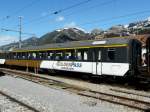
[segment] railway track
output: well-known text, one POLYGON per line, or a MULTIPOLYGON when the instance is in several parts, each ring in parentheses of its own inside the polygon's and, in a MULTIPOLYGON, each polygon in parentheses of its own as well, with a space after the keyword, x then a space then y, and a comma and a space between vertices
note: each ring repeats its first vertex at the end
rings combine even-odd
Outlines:
POLYGON ((150 95, 140 94, 129 91, 125 90, 120 90, 112 88, 109 90, 114 91, 120 93, 122 93, 134 95, 144 97, 150 98, 150 95))
POLYGON ((41 112, 39 111, 33 107, 30 106, 22 102, 15 98, 14 98, 7 94, 1 91, 0 92, 0 112, 5 112, 9 111, 18 112, 41 112))
MULTIPOLYGON (((0 70, 6 74, 8 74, 16 77, 20 77, 24 79, 29 80, 33 82, 41 84, 45 86, 51 87, 55 87, 67 90, 68 91, 75 93, 82 96, 93 98, 108 102, 115 104, 126 106, 132 108, 143 111, 146 111, 150 109, 150 101, 145 101, 132 98, 131 98, 124 96, 112 94, 104 92, 93 91, 93 90, 86 88, 84 88, 77 86, 69 84, 59 81, 43 77, 36 75, 31 74, 33 73, 21 72, 23 71, 18 71, 7 69, 0 69, 0 70)), ((136 95, 138 95, 137 93, 136 95)))
POLYGON ((132 108, 133 108, 144 111, 148 110, 150 106, 150 102, 143 101, 135 99, 122 96, 118 95, 115 95, 107 93, 94 91, 85 91, 87 92, 77 93, 80 95, 93 98, 98 99, 112 103, 113 103, 126 106, 132 108))

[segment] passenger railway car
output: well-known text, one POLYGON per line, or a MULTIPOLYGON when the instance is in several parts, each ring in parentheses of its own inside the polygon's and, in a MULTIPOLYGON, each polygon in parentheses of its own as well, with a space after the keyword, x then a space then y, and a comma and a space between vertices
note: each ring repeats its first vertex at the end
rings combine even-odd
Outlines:
POLYGON ((132 76, 136 75, 136 72, 138 72, 138 67, 142 66, 141 65, 141 44, 138 40, 134 39, 124 38, 107 38, 101 40, 79 41, 63 43, 59 43, 46 45, 42 46, 31 47, 19 49, 16 49, 10 52, 2 53, 0 55, 0 64, 2 64, 12 66, 22 66, 28 68, 28 67, 42 69, 52 70, 65 71, 78 72, 90 74, 92 76, 96 75, 99 76, 107 75, 112 76, 132 76))

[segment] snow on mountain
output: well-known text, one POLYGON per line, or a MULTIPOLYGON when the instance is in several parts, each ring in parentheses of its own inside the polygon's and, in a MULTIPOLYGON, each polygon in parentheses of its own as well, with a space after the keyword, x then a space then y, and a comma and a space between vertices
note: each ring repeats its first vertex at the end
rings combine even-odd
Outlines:
POLYGON ((70 29, 75 30, 73 31, 78 32, 82 31, 86 33, 90 33, 88 32, 82 28, 78 27, 70 27, 72 28, 68 27, 65 27, 63 28, 58 29, 55 31, 59 32, 70 29))
POLYGON ((150 21, 150 17, 149 18, 148 16, 147 21, 150 21))
POLYGON ((123 28, 128 28, 129 26, 129 24, 127 24, 123 26, 125 27, 123 28))

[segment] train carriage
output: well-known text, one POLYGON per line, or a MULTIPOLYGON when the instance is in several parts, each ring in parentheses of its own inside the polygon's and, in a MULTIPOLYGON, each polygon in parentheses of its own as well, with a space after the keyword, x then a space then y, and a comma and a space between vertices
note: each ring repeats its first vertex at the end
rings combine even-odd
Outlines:
POLYGON ((19 66, 36 68, 43 69, 52 70, 67 71, 76 72, 87 73, 93 75, 97 75, 102 76, 100 75, 119 76, 128 76, 135 75, 141 65, 141 44, 138 40, 127 38, 108 38, 100 40, 80 41, 79 41, 63 43, 59 43, 46 45, 42 46, 31 47, 19 49, 16 49, 10 52, 0 54, 0 64, 2 64, 14 66, 19 66))

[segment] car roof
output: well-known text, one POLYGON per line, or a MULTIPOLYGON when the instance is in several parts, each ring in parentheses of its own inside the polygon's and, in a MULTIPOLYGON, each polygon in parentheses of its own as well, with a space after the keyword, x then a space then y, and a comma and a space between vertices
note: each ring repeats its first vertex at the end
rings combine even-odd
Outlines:
POLYGON ((65 48, 63 49, 68 48, 75 48, 80 47, 78 48, 83 47, 83 48, 85 47, 94 46, 92 47, 97 46, 99 46, 104 47, 102 46, 113 45, 111 46, 115 45, 113 46, 118 45, 129 44, 129 40, 130 41, 134 39, 126 38, 103 38, 105 39, 96 40, 92 40, 80 41, 76 41, 61 43, 56 43, 43 45, 39 46, 35 46, 22 48, 15 49, 12 51, 26 51, 43 50, 52 49, 56 49, 65 48))

